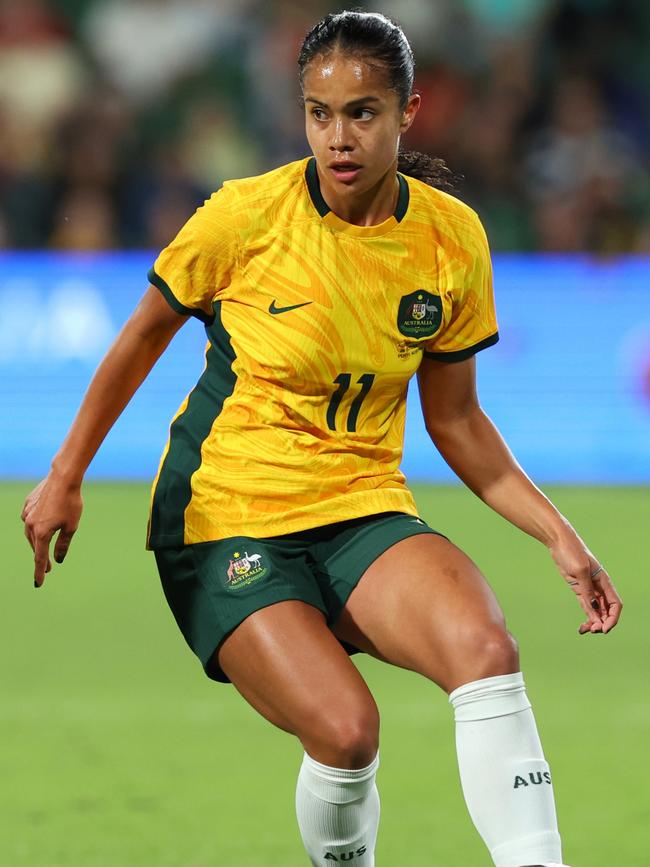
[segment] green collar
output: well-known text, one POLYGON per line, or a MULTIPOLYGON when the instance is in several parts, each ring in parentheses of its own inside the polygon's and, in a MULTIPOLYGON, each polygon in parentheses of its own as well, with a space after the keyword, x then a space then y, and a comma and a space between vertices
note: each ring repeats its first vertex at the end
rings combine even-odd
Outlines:
MULTIPOLYGON (((312 202, 321 217, 325 217, 331 210, 322 196, 315 157, 311 157, 308 161, 306 169, 306 179, 309 192, 312 202)), ((409 203, 409 187, 407 182, 402 174, 397 173, 399 188, 399 193, 393 217, 400 223, 406 214, 409 203)))

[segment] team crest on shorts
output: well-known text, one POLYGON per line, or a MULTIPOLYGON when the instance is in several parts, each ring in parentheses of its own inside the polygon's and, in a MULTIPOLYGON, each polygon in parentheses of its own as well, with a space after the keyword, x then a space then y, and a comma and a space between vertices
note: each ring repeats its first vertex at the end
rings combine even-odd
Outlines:
POLYGON ((233 553, 233 559, 230 559, 226 575, 228 588, 239 588, 247 586, 263 578, 268 572, 268 568, 263 564, 262 555, 257 553, 249 554, 245 552, 243 557, 239 551, 233 553))
POLYGON ((442 321, 442 302, 440 297, 420 289, 401 298, 397 318, 397 325, 401 334, 413 338, 424 338, 433 336, 440 326, 442 321))

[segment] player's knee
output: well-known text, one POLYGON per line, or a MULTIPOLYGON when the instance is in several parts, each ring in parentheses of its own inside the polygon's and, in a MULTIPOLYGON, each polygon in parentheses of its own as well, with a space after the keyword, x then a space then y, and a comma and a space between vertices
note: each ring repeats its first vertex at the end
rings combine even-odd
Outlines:
POLYGON ((376 705, 369 703, 357 708, 325 709, 322 719, 301 739, 307 752, 316 760, 333 767, 344 768, 360 768, 365 767, 372 762, 378 751, 379 739, 379 715, 376 705))
POLYGON ((517 642, 511 634, 501 624, 487 624, 477 629, 474 629, 468 637, 464 661, 465 675, 463 679, 467 682, 493 676, 519 671, 519 655, 517 642))
POLYGON ((329 733, 328 745, 336 760, 332 765, 341 768, 362 768, 371 763, 378 751, 379 733, 379 723, 377 711, 360 714, 356 714, 349 718, 339 720, 337 725, 332 726, 329 733))
POLYGON ((462 684, 487 677, 519 671, 519 649, 514 638, 503 625, 496 623, 488 623, 479 625, 474 624, 465 634, 454 654, 454 660, 449 669, 447 681, 444 685, 449 692, 462 684))

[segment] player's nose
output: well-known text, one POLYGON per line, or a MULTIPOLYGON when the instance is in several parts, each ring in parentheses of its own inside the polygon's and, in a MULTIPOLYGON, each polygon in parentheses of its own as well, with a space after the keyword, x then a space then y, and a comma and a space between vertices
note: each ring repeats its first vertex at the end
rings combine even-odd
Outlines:
POLYGON ((334 151, 347 151, 352 150, 354 144, 352 139, 350 127, 344 118, 336 118, 331 127, 330 149, 334 151))

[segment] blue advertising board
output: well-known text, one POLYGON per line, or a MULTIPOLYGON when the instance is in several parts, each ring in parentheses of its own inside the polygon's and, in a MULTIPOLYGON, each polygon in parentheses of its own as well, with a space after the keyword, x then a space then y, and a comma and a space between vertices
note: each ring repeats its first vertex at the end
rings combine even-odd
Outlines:
MULTIPOLYGON (((528 473, 541 482, 606 483, 650 483, 650 258, 601 259, 497 254, 493 262, 501 342, 477 356, 480 401, 528 473)), ((43 475, 66 432, 98 362, 141 295, 153 257, 150 253, 66 254, 29 252, 0 254, 0 478, 35 478, 43 475)), ((109 435, 92 464, 89 478, 150 479, 155 473, 172 415, 202 370, 205 339, 200 323, 193 321, 181 330, 109 435)), ((403 469, 410 480, 450 481, 455 478, 430 443, 423 426, 415 382, 409 397, 403 469)))

